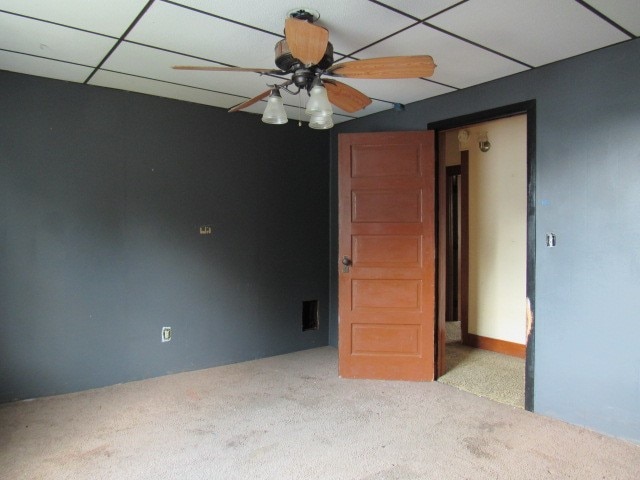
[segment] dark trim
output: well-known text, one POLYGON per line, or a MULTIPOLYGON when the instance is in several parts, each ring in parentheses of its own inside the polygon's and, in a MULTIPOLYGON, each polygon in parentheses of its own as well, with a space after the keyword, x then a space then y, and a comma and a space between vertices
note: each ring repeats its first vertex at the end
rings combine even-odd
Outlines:
POLYGON ((446 166, 447 177, 448 176, 454 176, 461 175, 461 166, 459 165, 452 165, 450 166, 446 166))
POLYGON ((461 169, 460 182, 460 246, 459 259, 460 263, 459 284, 459 313, 461 325, 461 340, 463 344, 469 344, 468 334, 469 288, 469 150, 464 150, 460 152, 460 165, 461 169))
POLYGON ((536 284, 535 279, 536 257, 536 124, 536 109, 535 100, 528 102, 527 115, 527 187, 528 191, 527 214, 527 298, 530 305, 530 312, 533 320, 527 340, 525 375, 525 410, 534 411, 534 381, 535 347, 535 290, 536 284))
POLYGON ((536 100, 527 101, 487 110, 459 116, 457 117, 441 120, 429 123, 427 127, 429 130, 442 131, 467 126, 472 124, 485 122, 517 115, 525 113, 529 115, 531 111, 535 111, 536 100))
POLYGON ((138 22, 146 13, 155 1, 156 0, 149 0, 147 4, 143 8, 136 17, 126 30, 120 37, 109 51, 101 61, 94 69, 91 74, 87 77, 83 83, 86 85, 108 59, 111 55, 118 47, 135 26, 138 22))
POLYGON ((459 310, 460 302, 460 240, 459 229, 461 220, 459 216, 460 206, 460 179, 462 171, 460 164, 445 167, 446 173, 446 227, 447 231, 446 242, 446 281, 445 296, 446 300, 445 315, 445 322, 450 321, 460 321, 460 316, 459 310))
POLYGON ((532 320, 531 329, 528 336, 525 364, 525 410, 534 411, 535 326, 535 297, 536 237, 536 100, 527 101, 429 123, 426 128, 438 132, 450 129, 463 127, 469 125, 512 116, 525 113, 527 117, 527 251, 526 294, 530 305, 532 320))
POLYGON ((587 3, 583 0, 574 0, 579 4, 611 25, 623 33, 627 35, 632 39, 636 38, 638 37, 620 25, 607 16, 602 13, 591 5, 587 3))

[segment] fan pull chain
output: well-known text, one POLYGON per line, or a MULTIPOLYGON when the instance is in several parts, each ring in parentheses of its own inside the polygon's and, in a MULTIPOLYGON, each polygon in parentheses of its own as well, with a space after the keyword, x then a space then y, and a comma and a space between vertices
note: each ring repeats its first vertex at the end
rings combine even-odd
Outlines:
MULTIPOLYGON (((300 127, 302 126, 301 117, 301 96, 300 94, 298 95, 299 101, 299 113, 298 126, 300 127)), ((300 88, 299 91, 300 93, 300 88)))

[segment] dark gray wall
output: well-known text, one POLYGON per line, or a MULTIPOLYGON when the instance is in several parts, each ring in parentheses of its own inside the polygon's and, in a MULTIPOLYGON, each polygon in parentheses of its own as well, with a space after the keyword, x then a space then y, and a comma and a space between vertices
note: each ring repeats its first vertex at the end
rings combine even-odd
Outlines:
POLYGON ((425 129, 428 123, 534 99, 536 103, 537 124, 536 303, 535 378, 534 399, 535 411, 613 435, 640 441, 640 293, 640 247, 640 87, 640 39, 625 43, 531 71, 410 105, 401 113, 390 111, 338 126, 332 133, 332 267, 330 344, 337 345, 337 196, 336 192, 337 134, 345 132, 425 129), (557 234, 557 248, 545 248, 545 232, 557 234))
POLYGON ((0 72, 0 361, 0 401, 61 393, 327 345, 328 321, 329 134, 294 125, 266 126, 255 115, 235 114, 200 105, 10 73, 0 72), (319 299, 321 330, 301 332, 302 301, 319 299), (161 344, 161 327, 172 326, 173 340, 161 344), (213 236, 200 236, 199 225, 212 225, 213 236))

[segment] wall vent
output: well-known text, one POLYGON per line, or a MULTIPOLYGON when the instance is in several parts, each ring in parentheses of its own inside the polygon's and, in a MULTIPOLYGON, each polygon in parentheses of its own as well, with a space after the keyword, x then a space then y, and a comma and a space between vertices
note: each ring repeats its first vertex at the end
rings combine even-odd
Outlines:
POLYGON ((318 310, 319 310, 318 300, 311 300, 307 301, 303 301, 302 310, 302 331, 314 330, 318 330, 319 328, 318 310))

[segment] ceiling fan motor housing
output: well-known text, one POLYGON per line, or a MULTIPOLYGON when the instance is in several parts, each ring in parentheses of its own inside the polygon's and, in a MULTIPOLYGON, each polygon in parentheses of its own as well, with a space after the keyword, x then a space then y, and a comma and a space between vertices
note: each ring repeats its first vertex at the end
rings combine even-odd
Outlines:
MULTIPOLYGON (((292 72, 305 66, 300 61, 292 56, 285 38, 275 44, 275 63, 279 69, 285 72, 292 72)), ((327 48, 322 59, 320 61, 316 66, 319 70, 325 70, 333 64, 333 47, 331 43, 327 43, 327 48)))

